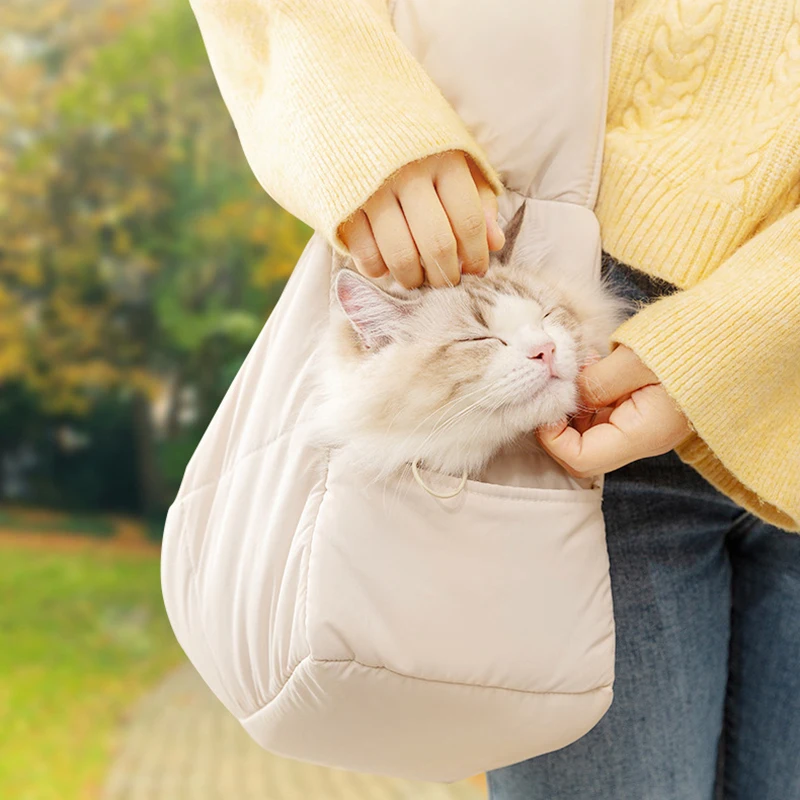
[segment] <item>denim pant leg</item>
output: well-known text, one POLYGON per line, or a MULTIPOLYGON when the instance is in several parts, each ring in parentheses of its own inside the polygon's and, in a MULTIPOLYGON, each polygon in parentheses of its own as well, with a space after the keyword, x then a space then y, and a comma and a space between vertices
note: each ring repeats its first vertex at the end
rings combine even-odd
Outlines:
POLYGON ((749 514, 744 514, 728 537, 728 548, 733 571, 733 612, 724 740, 724 800, 795 800, 800 797, 800 535, 779 530, 758 520, 749 514))
MULTIPOLYGON (((716 501, 716 493, 673 454, 634 463, 606 476, 604 503, 617 629, 615 699, 609 712, 592 732, 568 748, 488 775, 492 800, 630 800, 710 800, 713 790, 716 754, 722 722, 730 616, 730 569, 724 540, 736 513, 728 500, 716 501)), ((612 291, 638 305, 646 304, 676 288, 629 269, 604 254, 603 275, 612 291)))
POLYGON ((727 676, 731 586, 731 570, 726 547, 726 535, 741 510, 707 484, 697 473, 671 453, 631 464, 606 476, 604 503, 618 639, 617 644, 615 699, 608 713, 590 733, 567 748, 489 774, 491 800, 711 800, 713 796, 727 676))

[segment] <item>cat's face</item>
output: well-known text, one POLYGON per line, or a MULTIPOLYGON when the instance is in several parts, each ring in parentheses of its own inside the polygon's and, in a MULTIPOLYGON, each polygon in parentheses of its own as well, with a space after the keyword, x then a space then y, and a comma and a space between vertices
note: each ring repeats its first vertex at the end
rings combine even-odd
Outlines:
POLYGON ((535 267, 495 259, 485 277, 464 276, 459 287, 386 292, 349 269, 341 271, 335 279, 335 293, 342 316, 332 329, 338 366, 335 392, 341 401, 336 416, 343 445, 372 449, 394 467, 417 459, 434 469, 456 474, 463 470, 478 471, 503 444, 574 412, 577 406, 576 376, 592 348, 603 349, 614 325, 597 291, 583 286, 571 292, 535 267))

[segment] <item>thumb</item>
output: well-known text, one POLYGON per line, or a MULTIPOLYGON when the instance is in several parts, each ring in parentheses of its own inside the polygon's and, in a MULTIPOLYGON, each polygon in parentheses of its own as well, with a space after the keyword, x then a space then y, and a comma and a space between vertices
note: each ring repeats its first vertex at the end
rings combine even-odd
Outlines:
POLYGON ((471 159, 468 159, 469 168, 478 191, 486 222, 488 247, 490 251, 499 251, 505 243, 505 236, 498 222, 498 208, 497 197, 493 189, 478 166, 471 159))
POLYGON ((602 356, 600 354, 595 348, 591 347, 588 352, 581 365, 580 366, 580 370, 583 371, 589 366, 596 363, 601 360, 602 356))
POLYGON ((646 385, 659 383, 657 376, 644 364, 634 352, 621 344, 613 350, 610 355, 586 366, 581 372, 578 378, 578 384, 582 400, 591 408, 603 408, 611 405, 621 398, 626 397, 636 390, 646 385))

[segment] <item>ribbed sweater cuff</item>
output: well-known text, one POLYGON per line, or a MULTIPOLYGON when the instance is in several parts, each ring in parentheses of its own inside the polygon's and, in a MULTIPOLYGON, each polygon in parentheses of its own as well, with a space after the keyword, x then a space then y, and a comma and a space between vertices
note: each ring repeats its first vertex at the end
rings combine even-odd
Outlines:
POLYGON ((755 492, 738 480, 715 455, 709 446, 697 436, 693 436, 676 448, 676 452, 683 461, 693 467, 721 492, 768 523, 789 531, 800 532, 800 521, 786 513, 762 498, 755 492))
POLYGON ((631 161, 612 150, 604 157, 603 178, 595 211, 601 223, 604 249, 621 262, 668 281, 682 288, 695 285, 705 277, 710 268, 721 263, 732 254, 739 242, 748 237, 753 223, 740 210, 718 198, 690 194, 685 188, 670 183, 672 176, 658 172, 658 159, 645 159, 644 164, 631 161))
MULTIPOLYGON (((501 180, 458 115, 392 29, 389 21, 362 2, 296 2, 285 3, 272 20, 273 57, 281 66, 281 84, 263 97, 272 106, 268 112, 288 115, 270 119, 280 136, 275 152, 283 154, 284 164, 267 163, 260 172, 268 178, 279 202, 314 226, 338 248, 344 249, 337 233, 340 224, 360 208, 379 187, 405 164, 448 150, 462 150, 474 160, 498 194, 503 190, 501 180)), ((261 151, 267 160, 272 154, 261 151)))
POLYGON ((800 288, 800 210, 775 223, 744 246, 711 276, 691 289, 672 295, 645 307, 616 331, 612 339, 631 348, 654 372, 693 424, 701 441, 691 440, 679 450, 704 476, 748 509, 779 526, 800 531, 800 415, 796 411, 800 390, 800 288))

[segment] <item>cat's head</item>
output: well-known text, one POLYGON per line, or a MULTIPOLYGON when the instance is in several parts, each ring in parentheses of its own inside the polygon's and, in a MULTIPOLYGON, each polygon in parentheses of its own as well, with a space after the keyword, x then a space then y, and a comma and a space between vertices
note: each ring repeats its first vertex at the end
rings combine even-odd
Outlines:
POLYGON ((618 304, 598 285, 570 286, 532 263, 522 263, 516 246, 524 215, 524 205, 507 228, 505 248, 491 259, 490 269, 484 277, 465 275, 458 287, 386 291, 348 268, 337 273, 334 283, 334 323, 328 395, 324 425, 337 433, 337 443, 350 449, 354 459, 383 474, 416 459, 430 468, 454 474, 479 471, 502 445, 577 410, 576 376, 592 350, 603 352, 617 320, 618 304))

